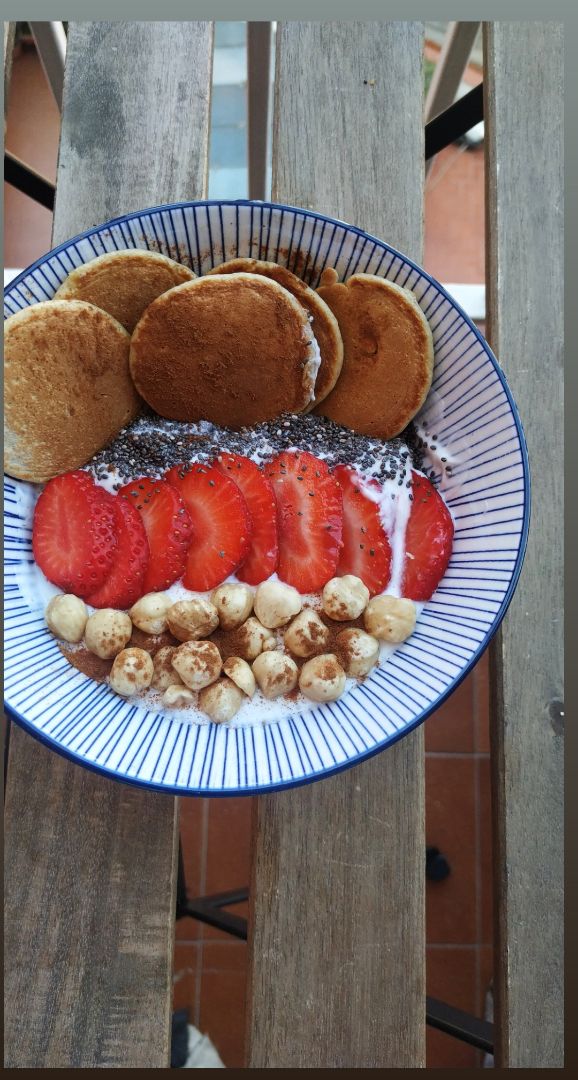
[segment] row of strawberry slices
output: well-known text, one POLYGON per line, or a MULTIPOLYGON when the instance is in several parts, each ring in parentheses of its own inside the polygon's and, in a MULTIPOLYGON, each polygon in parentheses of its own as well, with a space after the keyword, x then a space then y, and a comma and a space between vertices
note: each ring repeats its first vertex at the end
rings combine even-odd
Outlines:
MULTIPOLYGON (((144 477, 123 486, 114 497, 81 470, 65 474, 48 482, 36 505, 33 529, 33 556, 46 577, 64 591, 73 593, 94 607, 128 608, 147 592, 163 591, 179 579, 190 591, 203 592, 216 587, 234 572, 241 581, 256 586, 276 571, 280 579, 303 593, 318 592, 333 575, 353 574, 362 579, 373 596, 385 590, 390 580, 392 556, 390 543, 380 516, 378 502, 366 494, 366 483, 350 466, 340 465, 330 471, 326 463, 305 451, 280 453, 262 469, 248 458, 223 452, 213 464, 175 465, 159 481, 144 477)), ((433 594, 446 569, 452 547, 453 525, 448 509, 428 478, 412 473, 412 504, 406 534, 401 594, 411 600, 427 600, 433 594)), ((377 496, 380 486, 372 480, 377 496)))

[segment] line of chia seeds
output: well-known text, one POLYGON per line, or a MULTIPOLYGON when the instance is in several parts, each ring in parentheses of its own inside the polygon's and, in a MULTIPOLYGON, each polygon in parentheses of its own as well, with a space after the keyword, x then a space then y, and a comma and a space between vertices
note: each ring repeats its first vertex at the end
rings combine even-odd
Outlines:
POLYGON ((167 420, 156 416, 143 416, 122 430, 117 437, 95 456, 87 467, 96 479, 104 482, 113 471, 119 480, 115 487, 140 476, 158 477, 173 465, 184 463, 208 463, 222 452, 238 453, 251 458, 261 464, 283 450, 302 449, 328 461, 331 465, 348 464, 380 481, 396 480, 400 486, 409 480, 412 467, 421 469, 425 445, 411 423, 400 436, 387 441, 360 435, 323 417, 310 414, 284 414, 273 420, 236 431, 218 427, 205 421, 190 423, 167 420))

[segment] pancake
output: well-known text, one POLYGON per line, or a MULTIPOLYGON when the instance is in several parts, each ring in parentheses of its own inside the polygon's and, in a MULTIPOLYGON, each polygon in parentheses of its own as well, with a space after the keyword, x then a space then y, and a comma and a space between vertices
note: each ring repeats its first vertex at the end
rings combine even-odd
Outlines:
POLYGON ((324 300, 293 273, 286 268, 275 263, 246 258, 237 258, 224 263, 220 266, 208 272, 210 274, 228 274, 242 272, 262 275, 276 281, 296 297, 311 317, 311 325, 319 347, 321 362, 315 385, 315 399, 305 411, 309 411, 318 403, 325 399, 335 385, 340 374, 343 361, 343 344, 337 320, 324 300))
POLYGON ((130 337, 124 328, 108 314, 93 305, 79 301, 47 301, 28 307, 7 319, 4 325, 5 385, 5 447, 4 468, 10 475, 27 481, 43 482, 60 473, 83 465, 127 424, 137 417, 142 407, 131 380, 128 365, 130 337))
POLYGON ((91 303, 107 312, 116 319, 131 333, 142 314, 152 301, 170 288, 192 279, 196 276, 189 268, 159 253, 146 250, 130 249, 101 255, 71 272, 56 292, 55 299, 64 300, 76 299, 91 303))
POLYGON ((433 341, 430 327, 413 294, 393 283, 371 275, 356 274, 340 285, 335 270, 325 270, 318 291, 335 315, 339 324, 344 344, 344 362, 340 377, 334 390, 314 411, 362 434, 388 439, 400 433, 420 409, 431 386, 434 356, 433 341))
POLYGON ((149 306, 133 332, 130 353, 130 369, 136 388, 152 409, 165 418, 194 422, 202 419, 236 429, 270 419, 284 412, 300 412, 311 402, 319 363, 319 351, 306 314, 296 299, 277 283, 260 275, 242 274, 204 276, 168 291, 149 306))

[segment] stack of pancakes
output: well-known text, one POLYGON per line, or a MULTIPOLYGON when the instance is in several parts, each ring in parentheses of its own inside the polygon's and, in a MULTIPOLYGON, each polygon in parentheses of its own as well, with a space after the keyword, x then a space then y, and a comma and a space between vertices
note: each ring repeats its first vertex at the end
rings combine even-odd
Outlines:
POLYGON ((5 325, 5 470, 14 477, 39 482, 85 463, 147 406, 163 418, 193 422, 205 420, 237 430, 285 414, 312 410, 360 433, 388 439, 400 433, 423 404, 432 380, 433 344, 429 325, 411 292, 372 275, 356 274, 340 285, 334 270, 325 270, 316 292, 287 269, 277 264, 237 258, 198 278, 186 267, 154 252, 132 250, 104 255, 75 270, 61 286, 53 300, 33 305, 9 318, 5 325))

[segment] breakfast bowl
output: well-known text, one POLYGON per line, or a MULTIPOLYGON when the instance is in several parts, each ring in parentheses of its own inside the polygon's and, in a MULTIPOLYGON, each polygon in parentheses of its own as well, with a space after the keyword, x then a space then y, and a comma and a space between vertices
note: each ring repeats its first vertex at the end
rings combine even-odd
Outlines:
POLYGON ((430 716, 473 668, 500 624, 513 595, 523 562, 529 523, 529 470, 522 426, 506 380, 483 336, 444 288, 416 264, 384 242, 351 225, 309 210, 263 202, 209 201, 155 207, 114 219, 58 246, 14 279, 5 291, 5 318, 52 297, 71 271, 105 253, 136 248, 160 252, 202 276, 225 261, 243 256, 284 265, 315 289, 325 268, 334 268, 341 282, 359 273, 379 276, 412 292, 431 328, 435 352, 432 386, 414 422, 424 448, 423 469, 441 493, 454 521, 453 547, 446 571, 433 596, 421 606, 415 631, 337 700, 298 706, 279 699, 265 710, 246 708, 236 722, 201 723, 179 710, 156 709, 143 699, 118 697, 106 682, 98 682, 71 665, 46 625, 44 611, 51 592, 32 555, 32 521, 40 486, 4 476, 5 565, 5 700, 9 715, 42 743, 82 766, 126 783, 182 795, 238 795, 281 789, 316 781, 359 763, 401 739, 430 716))

